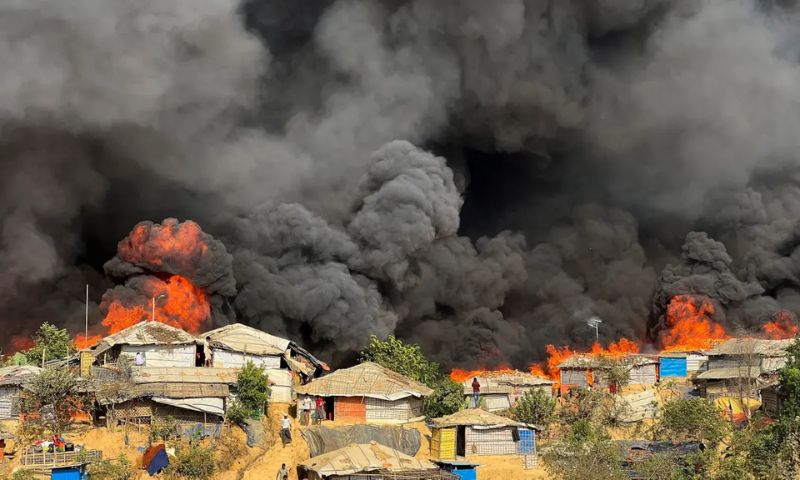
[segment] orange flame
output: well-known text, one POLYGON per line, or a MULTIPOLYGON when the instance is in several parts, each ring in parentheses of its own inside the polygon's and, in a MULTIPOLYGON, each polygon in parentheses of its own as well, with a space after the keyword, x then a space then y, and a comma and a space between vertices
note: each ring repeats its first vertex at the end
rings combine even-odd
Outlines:
MULTIPOLYGON (((150 299, 155 298, 161 295, 167 296, 156 303, 155 314, 155 320, 187 331, 191 333, 199 333, 203 324, 210 316, 210 305, 204 292, 193 285, 185 278, 174 274, 165 282, 153 277, 148 277, 144 289, 150 299)), ((127 306, 114 299, 108 307, 108 313, 101 323, 108 328, 109 333, 115 333, 142 321, 150 320, 152 314, 151 305, 139 305, 127 306)))
MULTIPOLYGON (((565 360, 578 353, 565 346, 557 347, 549 343, 546 347, 548 358, 546 362, 533 363, 529 367, 530 374, 546 377, 558 381, 559 377, 558 365, 565 360)), ((593 356, 600 356, 616 358, 639 353, 639 346, 634 342, 622 337, 619 341, 610 343, 607 348, 603 348, 598 342, 594 343, 590 351, 587 353, 593 356)))
POLYGON ((10 342, 11 349, 13 352, 17 352, 27 350, 33 347, 36 344, 32 338, 25 336, 13 336, 10 342))
POLYGON ((197 223, 190 221, 179 223, 174 219, 167 219, 161 224, 140 223, 136 225, 129 235, 118 244, 118 256, 125 261, 136 264, 145 264, 159 267, 164 265, 165 260, 189 261, 205 254, 208 248, 203 237, 203 231, 197 223))
POLYGON ((800 328, 793 313, 785 310, 780 310, 775 315, 775 320, 762 325, 762 329, 766 337, 772 339, 776 340, 794 338, 800 333, 800 328))
POLYGON ((91 347, 98 343, 103 337, 102 335, 93 335, 85 336, 80 334, 75 337, 73 341, 74 347, 78 350, 80 350, 91 347))
POLYGON ((707 298, 689 295, 677 295, 672 298, 667 308, 666 321, 668 329, 661 337, 661 341, 664 351, 680 351, 703 350, 712 348, 717 341, 729 338, 723 327, 711 318, 715 312, 714 307, 707 298))
POLYGON ((466 370, 455 368, 451 370, 450 375, 451 379, 457 382, 463 382, 472 378, 515 373, 517 371, 506 365, 502 365, 494 369, 488 368, 481 368, 473 370, 466 370))

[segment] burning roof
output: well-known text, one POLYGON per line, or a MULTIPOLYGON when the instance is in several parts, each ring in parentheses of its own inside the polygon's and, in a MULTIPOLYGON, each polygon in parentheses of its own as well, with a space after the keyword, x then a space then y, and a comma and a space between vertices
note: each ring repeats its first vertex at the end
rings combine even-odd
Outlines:
POLYGON ((283 355, 289 348, 291 341, 271 335, 255 328, 238 323, 233 323, 202 334, 198 335, 199 340, 203 340, 209 337, 213 346, 233 351, 247 353, 255 355, 283 355))
MULTIPOLYGON (((558 367, 564 369, 600 369, 607 365, 609 358, 600 356, 590 355, 573 355, 559 364, 558 367)), ((613 358, 612 360, 621 362, 631 367, 635 367, 654 364, 658 364, 657 357, 641 355, 632 355, 623 357, 613 358)))
POLYGON ((94 355, 98 355, 117 345, 176 345, 195 344, 197 340, 190 334, 178 328, 159 322, 140 322, 102 339, 95 346, 90 349, 94 355))
POLYGON ((796 339, 770 340, 750 338, 733 338, 718 345, 707 352, 708 356, 733 355, 742 355, 753 354, 762 357, 785 357, 787 353, 786 349, 794 343, 796 339))

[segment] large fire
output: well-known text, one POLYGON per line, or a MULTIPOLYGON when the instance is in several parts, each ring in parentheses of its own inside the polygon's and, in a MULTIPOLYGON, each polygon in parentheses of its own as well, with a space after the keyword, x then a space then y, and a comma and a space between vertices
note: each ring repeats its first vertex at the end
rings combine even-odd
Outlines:
POLYGON ((508 366, 504 365, 493 369, 485 368, 474 369, 476 370, 451 369, 450 378, 457 382, 462 382, 477 377, 506 374, 512 374, 517 371, 508 366))
POLYGON ((677 295, 672 298, 667 308, 666 319, 667 330, 661 335, 661 343, 664 351, 681 351, 704 350, 711 348, 719 341, 729 338, 724 328, 712 318, 715 312, 714 305, 707 299, 702 297, 690 295, 677 295))
POLYGON ((800 328, 798 325, 794 314, 785 310, 780 310, 775 315, 775 320, 768 322, 762 326, 762 330, 767 338, 779 340, 782 339, 795 338, 800 332, 800 328))
POLYGON ((194 263, 198 257, 204 256, 208 248, 204 239, 202 230, 197 223, 190 221, 179 223, 174 219, 169 219, 164 221, 162 225, 157 224, 143 223, 136 225, 129 235, 123 241, 119 242, 117 256, 126 261, 134 264, 161 267, 167 263, 185 267, 186 262, 194 263))

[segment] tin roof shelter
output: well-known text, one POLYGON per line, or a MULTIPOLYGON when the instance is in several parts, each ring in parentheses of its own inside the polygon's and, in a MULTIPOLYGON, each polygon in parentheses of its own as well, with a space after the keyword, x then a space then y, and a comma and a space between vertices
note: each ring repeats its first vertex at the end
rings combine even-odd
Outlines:
POLYGON ((479 409, 466 409, 444 417, 433 419, 431 446, 431 457, 442 460, 452 460, 456 458, 471 455, 529 455, 535 452, 535 426, 525 424, 479 409))
POLYGON ((92 353, 96 360, 104 359, 114 361, 120 356, 127 356, 133 359, 137 352, 143 352, 146 366, 155 367, 195 367, 196 340, 192 335, 178 328, 159 322, 151 322, 143 321, 104 338, 88 350, 92 353))

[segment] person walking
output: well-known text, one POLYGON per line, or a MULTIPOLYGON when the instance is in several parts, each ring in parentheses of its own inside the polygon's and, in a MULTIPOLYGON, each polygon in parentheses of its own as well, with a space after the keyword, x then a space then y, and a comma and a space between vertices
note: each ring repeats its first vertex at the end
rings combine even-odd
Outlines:
POLYGON ((291 423, 288 415, 284 415, 282 421, 282 426, 280 434, 282 442, 284 447, 292 441, 291 436, 291 423))
POLYGON ((322 397, 316 397, 316 423, 320 425, 323 420, 325 420, 325 416, 324 401, 322 397))
POLYGON ((477 408, 479 407, 480 395, 480 384, 477 379, 478 378, 474 377, 472 382, 473 400, 473 408, 477 408))
POLYGON ((282 480, 287 477, 288 477, 288 472, 286 468, 286 464, 284 462, 277 473, 276 480, 282 480))

